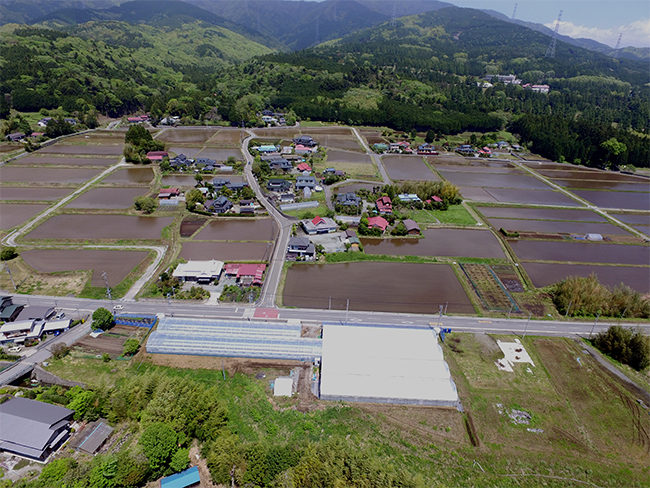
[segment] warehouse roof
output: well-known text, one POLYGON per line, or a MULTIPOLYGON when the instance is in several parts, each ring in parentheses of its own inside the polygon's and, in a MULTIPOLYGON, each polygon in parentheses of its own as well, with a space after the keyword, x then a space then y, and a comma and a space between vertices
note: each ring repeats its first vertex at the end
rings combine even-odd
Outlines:
POLYGON ((198 468, 195 466, 184 471, 161 479, 161 488, 186 488, 200 483, 200 476, 198 468))
POLYGON ((458 395, 434 330, 427 328, 418 328, 375 326, 355 326, 332 324, 324 324, 321 385, 321 398, 328 400, 337 400, 455 406, 458 401, 458 395))

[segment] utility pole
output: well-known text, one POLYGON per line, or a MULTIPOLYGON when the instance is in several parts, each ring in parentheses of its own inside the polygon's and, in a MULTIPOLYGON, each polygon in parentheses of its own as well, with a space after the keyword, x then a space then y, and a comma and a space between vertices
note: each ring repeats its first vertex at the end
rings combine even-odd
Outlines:
POLYGON ((329 299, 328 310, 331 310, 331 296, 329 296, 329 299))
POLYGON ((346 301, 346 315, 345 320, 346 324, 348 323, 349 305, 349 301, 350 303, 349 297, 346 301))
POLYGON ((11 272, 8 264, 6 262, 5 265, 5 269, 6 269, 11 281, 15 291, 17 291, 17 287, 15 283, 11 272))
POLYGON ((443 307, 441 304, 439 307, 439 314, 438 325, 441 326, 442 326, 442 319, 443 307))
POLYGON ((101 275, 103 280, 105 284, 106 290, 106 294, 109 300, 112 301, 112 294, 111 289, 109 286, 109 284, 107 274, 104 270, 101 275))
POLYGON ((527 329, 531 318, 532 316, 532 312, 529 312, 529 316, 525 326, 523 337, 525 338, 527 333, 527 329))
POLYGON ((553 34, 549 45, 546 52, 545 57, 550 58, 555 57, 556 46, 557 42, 557 38, 560 24, 563 12, 564 11, 560 10, 556 22, 553 34))
POLYGON ((591 338, 594 330, 596 326, 599 319, 600 313, 599 311, 596 317, 593 325, 589 335, 589 338, 591 338))
POLYGON ((568 315, 572 305, 573 300, 570 301, 565 314, 565 319, 568 318, 568 315))

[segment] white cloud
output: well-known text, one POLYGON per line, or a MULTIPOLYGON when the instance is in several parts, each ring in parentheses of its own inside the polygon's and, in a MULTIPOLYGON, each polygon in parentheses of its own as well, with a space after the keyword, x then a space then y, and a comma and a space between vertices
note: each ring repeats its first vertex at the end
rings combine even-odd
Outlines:
MULTIPOLYGON (((609 28, 604 28, 584 26, 575 24, 569 21, 560 21, 559 34, 569 36, 575 38, 587 38, 595 40, 615 48, 619 34, 622 33, 621 47, 629 46, 642 47, 650 47, 650 18, 638 20, 628 24, 609 28)), ((550 22, 545 25, 551 29, 555 29, 555 22, 550 22)))

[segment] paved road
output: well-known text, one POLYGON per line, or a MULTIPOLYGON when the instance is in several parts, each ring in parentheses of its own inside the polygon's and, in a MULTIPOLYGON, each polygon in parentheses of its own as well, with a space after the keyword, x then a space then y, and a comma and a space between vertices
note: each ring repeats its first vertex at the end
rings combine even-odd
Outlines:
POLYGON ((252 166, 254 159, 250 154, 248 150, 248 145, 250 141, 254 136, 248 131, 251 135, 242 141, 241 147, 241 151, 246 159, 245 172, 246 179, 250 187, 254 190, 257 197, 260 202, 275 221, 279 230, 270 262, 266 272, 266 276, 258 302, 261 306, 272 307, 275 305, 274 300, 281 278, 291 231, 294 221, 286 217, 280 212, 276 208, 264 195, 257 181, 252 172, 252 166))

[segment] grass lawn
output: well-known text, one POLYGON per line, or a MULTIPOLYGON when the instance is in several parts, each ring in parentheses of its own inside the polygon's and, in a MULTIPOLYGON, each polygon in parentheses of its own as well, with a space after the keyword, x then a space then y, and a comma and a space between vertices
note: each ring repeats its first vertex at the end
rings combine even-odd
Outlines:
POLYGON ((476 225, 476 221, 463 206, 459 204, 450 206, 447 210, 443 211, 439 210, 408 210, 408 217, 419 223, 434 223, 451 224, 465 226, 476 225))
POLYGON ((307 213, 313 214, 315 216, 324 216, 328 209, 326 203, 326 199, 325 192, 324 191, 320 192, 312 192, 312 197, 308 200, 304 201, 315 201, 319 202, 318 207, 315 207, 302 209, 286 211, 284 213, 290 216, 298 218, 302 218, 303 215, 307 213))
POLYGON ((72 350, 69 355, 61 359, 57 359, 51 358, 46 369, 50 372, 60 377, 68 380, 81 382, 91 387, 100 385, 111 386, 120 378, 124 376, 129 368, 129 361, 125 360, 120 360, 104 362, 101 358, 97 358, 92 354, 75 350, 72 350))

